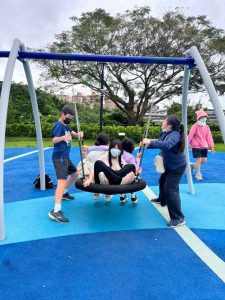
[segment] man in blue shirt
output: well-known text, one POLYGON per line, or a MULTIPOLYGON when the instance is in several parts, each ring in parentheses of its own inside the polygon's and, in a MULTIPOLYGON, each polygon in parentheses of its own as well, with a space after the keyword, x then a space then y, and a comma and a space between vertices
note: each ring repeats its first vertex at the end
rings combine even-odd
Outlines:
MULTIPOLYGON (((50 219, 54 220, 61 223, 69 222, 69 219, 65 217, 61 209, 62 199, 69 200, 73 200, 75 197, 70 196, 68 192, 69 186, 76 180, 77 176, 77 170, 71 161, 69 157, 71 147, 72 137, 78 138, 78 134, 72 130, 72 129, 69 125, 73 118, 75 114, 74 110, 71 106, 67 105, 62 108, 61 115, 58 122, 55 123, 52 130, 52 142, 54 143, 54 147, 52 157, 53 162, 57 178, 57 186, 55 194, 55 204, 54 209, 50 211, 48 215, 50 219), (67 178, 68 174, 71 177, 67 178)), ((81 131, 81 137, 83 137, 83 133, 81 131)))

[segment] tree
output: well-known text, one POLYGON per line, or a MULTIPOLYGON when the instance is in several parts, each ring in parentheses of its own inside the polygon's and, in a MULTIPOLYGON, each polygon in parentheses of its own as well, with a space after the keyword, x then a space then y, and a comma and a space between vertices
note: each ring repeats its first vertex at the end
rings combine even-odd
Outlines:
MULTIPOLYGON (((127 11, 114 17, 102 9, 84 13, 79 17, 72 17, 73 25, 71 29, 56 35, 56 41, 47 47, 47 51, 55 52, 78 53, 137 56, 183 57, 186 51, 193 45, 197 46, 205 61, 215 85, 221 95, 225 93, 224 75, 225 65, 224 57, 225 49, 225 36, 223 31, 212 26, 206 16, 191 17, 187 16, 179 9, 165 13, 161 19, 154 18, 149 7, 143 7, 127 11)), ((112 100, 127 116, 131 125, 139 123, 150 107, 152 101, 156 104, 175 95, 181 95, 183 70, 182 66, 167 65, 111 64, 106 65, 107 74, 104 84, 106 91, 106 96, 112 100)), ((62 84, 71 85, 81 84, 99 92, 101 76, 101 69, 97 63, 83 62, 40 61, 45 70, 45 80, 52 80, 62 84)), ((204 86, 197 69, 193 69, 190 81, 190 93, 204 91, 204 86)))
MULTIPOLYGON (((200 109, 202 108, 202 107, 201 103, 197 103, 196 105, 192 106, 188 105, 187 108, 187 122, 188 124, 192 124, 196 122, 196 116, 195 112, 200 109)), ((167 109, 167 115, 169 115, 176 114, 180 119, 181 121, 182 117, 182 104, 181 104, 177 102, 173 102, 167 109)))
MULTIPOLYGON (((34 121, 31 102, 28 90, 28 86, 21 83, 12 83, 9 99, 8 111, 8 115, 7 122, 12 124, 15 123, 33 123, 34 121)), ((41 117, 41 121, 49 121, 53 122, 57 120, 62 107, 67 103, 60 100, 55 96, 51 95, 40 89, 36 89, 36 93, 39 110, 41 117)), ((2 82, 0 82, 0 91, 2 86, 2 82)))
POLYGON ((125 126, 129 124, 129 122, 126 114, 122 111, 118 109, 113 109, 112 111, 106 112, 103 116, 103 125, 125 125, 125 126))

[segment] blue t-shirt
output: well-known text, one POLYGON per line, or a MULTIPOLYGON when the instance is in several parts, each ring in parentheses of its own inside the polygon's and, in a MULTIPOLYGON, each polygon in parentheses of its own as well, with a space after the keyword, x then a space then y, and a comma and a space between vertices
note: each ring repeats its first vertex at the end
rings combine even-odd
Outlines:
MULTIPOLYGON (((69 156, 71 145, 72 138, 71 136, 71 140, 66 142, 67 141, 62 141, 54 144, 52 159, 58 159, 65 158, 69 158, 69 156)), ((52 138, 56 137, 60 137, 63 136, 69 132, 71 133, 72 131, 72 127, 71 129, 68 125, 64 125, 59 121, 54 124, 52 131, 52 138)))

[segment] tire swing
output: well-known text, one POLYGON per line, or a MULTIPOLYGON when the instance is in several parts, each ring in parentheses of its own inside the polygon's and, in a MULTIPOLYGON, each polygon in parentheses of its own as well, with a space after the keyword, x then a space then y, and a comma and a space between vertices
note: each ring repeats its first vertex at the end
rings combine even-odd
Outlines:
MULTIPOLYGON (((75 102, 75 116, 77 128, 78 136, 79 147, 80 151, 80 155, 82 170, 83 177, 75 181, 75 187, 80 190, 87 192, 103 194, 109 195, 120 194, 133 193, 144 189, 147 185, 145 180, 138 178, 132 183, 128 184, 119 185, 101 184, 91 183, 89 186, 85 187, 83 186, 84 178, 85 178, 84 171, 84 166, 82 154, 82 150, 81 148, 83 144, 83 140, 80 134, 81 131, 76 104, 75 102)), ((145 132, 144 137, 147 137, 149 124, 150 124, 150 117, 151 113, 149 113, 149 121, 146 128, 145 132)), ((139 148, 139 153, 141 152, 143 157, 144 147, 145 146, 143 146, 139 148)), ((141 156, 140 166, 142 161, 142 157, 141 156)))

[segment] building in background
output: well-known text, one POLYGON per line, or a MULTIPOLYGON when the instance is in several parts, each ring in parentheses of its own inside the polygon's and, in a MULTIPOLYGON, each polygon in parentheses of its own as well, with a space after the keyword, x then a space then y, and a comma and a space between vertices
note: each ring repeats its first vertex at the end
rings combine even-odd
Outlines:
MULTIPOLYGON (((165 108, 159 108, 159 106, 155 105, 157 106, 154 106, 152 111, 151 118, 151 122, 157 124, 162 123, 162 121, 166 118, 167 114, 167 109, 165 108)), ((211 122, 217 123, 218 122, 216 116, 214 109, 210 108, 209 108, 205 110, 207 112, 208 116, 208 121, 211 122)), ((145 116, 145 118, 148 118, 148 112, 145 116)), ((225 115, 225 111, 224 109, 224 113, 225 115)))
MULTIPOLYGON (((76 95, 70 96, 72 95, 67 95, 60 93, 62 94, 56 96, 61 100, 62 100, 73 103, 75 102, 79 104, 85 106, 83 107, 87 106, 90 108, 99 107, 100 103, 100 95, 97 93, 93 91, 92 92, 90 95, 83 95, 82 92, 77 92, 76 95)), ((105 97, 103 104, 103 108, 107 110, 111 110, 115 108, 116 108, 116 106, 110 99, 106 98, 105 97)))

